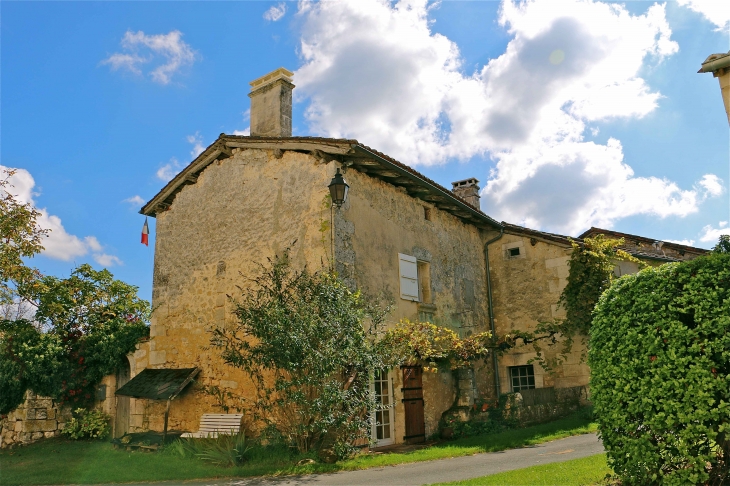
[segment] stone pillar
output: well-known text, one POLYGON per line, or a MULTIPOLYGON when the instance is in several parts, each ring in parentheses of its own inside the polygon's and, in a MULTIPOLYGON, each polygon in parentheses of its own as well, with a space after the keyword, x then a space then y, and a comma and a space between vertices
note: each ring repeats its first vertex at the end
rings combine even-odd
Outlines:
POLYGON ((295 86, 291 83, 293 72, 280 68, 251 82, 250 85, 252 90, 249 96, 251 100, 250 119, 250 136, 276 137, 292 137, 292 91, 295 86))
POLYGON ((729 125, 730 123, 730 51, 726 53, 711 54, 702 64, 699 73, 712 73, 714 77, 718 78, 725 109, 729 125))

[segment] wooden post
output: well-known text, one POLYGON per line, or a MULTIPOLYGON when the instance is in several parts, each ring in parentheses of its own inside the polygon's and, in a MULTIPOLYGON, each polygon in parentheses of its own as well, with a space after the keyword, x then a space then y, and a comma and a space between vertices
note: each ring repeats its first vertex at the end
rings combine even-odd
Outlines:
POLYGON ((168 399, 167 402, 164 418, 164 426, 161 446, 163 446, 164 448, 168 427, 168 422, 169 414, 171 403, 171 399, 168 399))

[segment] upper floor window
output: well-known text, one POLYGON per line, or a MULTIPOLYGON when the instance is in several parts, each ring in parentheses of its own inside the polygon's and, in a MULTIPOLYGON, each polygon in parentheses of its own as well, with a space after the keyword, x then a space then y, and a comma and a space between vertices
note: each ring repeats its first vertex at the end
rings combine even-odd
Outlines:
POLYGON ((417 260, 414 256, 398 253, 399 261, 400 291, 402 299, 426 303, 431 303, 432 299, 431 292, 430 263, 417 260))

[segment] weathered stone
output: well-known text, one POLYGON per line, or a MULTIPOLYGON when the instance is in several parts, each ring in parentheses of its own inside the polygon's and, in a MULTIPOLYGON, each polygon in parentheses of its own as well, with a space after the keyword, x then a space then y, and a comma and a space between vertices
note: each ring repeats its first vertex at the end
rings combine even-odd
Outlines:
POLYGON ((154 365, 164 364, 166 361, 166 351, 162 350, 164 351, 154 351, 150 352, 149 364, 154 365))
POLYGON ((49 418, 48 415, 48 409, 36 409, 35 418, 37 420, 45 420, 49 418))
POLYGON ((58 426, 58 422, 55 420, 30 420, 23 422, 23 432, 39 432, 52 431, 56 430, 58 426))
POLYGON ((51 408, 53 405, 53 400, 49 398, 39 398, 31 400, 27 400, 25 406, 27 408, 51 408))

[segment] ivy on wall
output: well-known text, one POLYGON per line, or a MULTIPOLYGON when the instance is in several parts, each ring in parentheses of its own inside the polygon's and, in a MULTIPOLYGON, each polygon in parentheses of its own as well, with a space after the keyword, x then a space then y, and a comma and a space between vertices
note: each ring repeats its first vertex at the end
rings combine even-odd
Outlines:
POLYGON ((603 234, 592 238, 586 238, 580 243, 572 241, 572 251, 568 262, 569 272, 566 286, 563 290, 558 302, 559 307, 565 310, 566 318, 538 323, 533 332, 514 331, 500 337, 496 344, 497 351, 504 352, 523 344, 531 344, 538 356, 531 362, 536 362, 549 372, 564 361, 571 350, 575 339, 585 339, 589 335, 594 307, 605 290, 609 288, 615 279, 614 269, 618 261, 627 261, 635 263, 641 268, 647 265, 620 248, 625 239, 606 238, 603 234), (554 357, 549 359, 544 356, 543 343, 550 345, 562 344, 559 353, 554 357))

